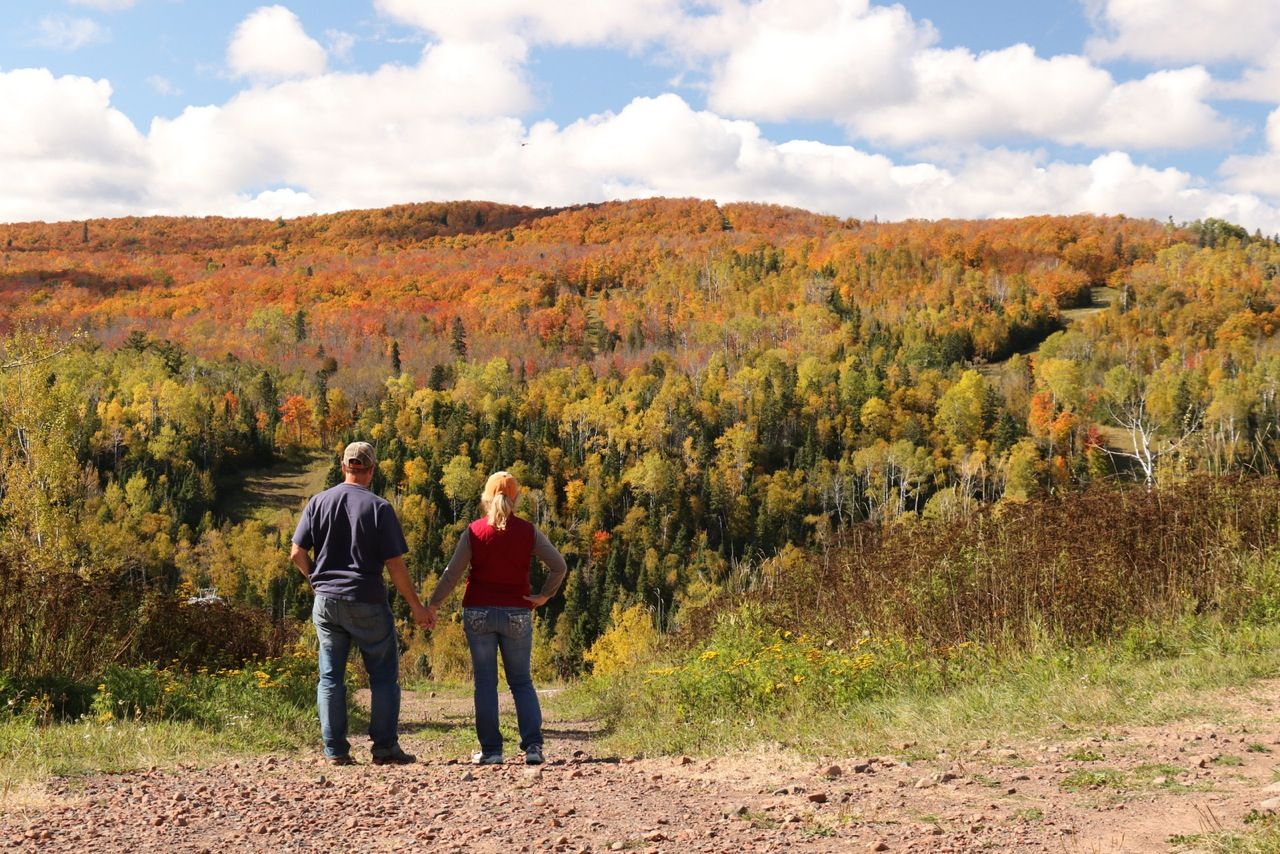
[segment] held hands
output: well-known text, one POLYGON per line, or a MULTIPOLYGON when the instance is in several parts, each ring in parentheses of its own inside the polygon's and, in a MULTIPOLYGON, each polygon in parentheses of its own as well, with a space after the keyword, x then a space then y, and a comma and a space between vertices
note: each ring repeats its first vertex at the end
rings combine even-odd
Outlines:
POLYGON ((530 595, 523 597, 528 601, 532 603, 535 609, 545 604, 551 597, 551 595, 537 594, 535 595, 530 595))
POLYGON ((414 622, 421 628, 428 631, 434 629, 437 621, 437 608, 433 606, 426 606, 414 609, 413 616, 414 622))

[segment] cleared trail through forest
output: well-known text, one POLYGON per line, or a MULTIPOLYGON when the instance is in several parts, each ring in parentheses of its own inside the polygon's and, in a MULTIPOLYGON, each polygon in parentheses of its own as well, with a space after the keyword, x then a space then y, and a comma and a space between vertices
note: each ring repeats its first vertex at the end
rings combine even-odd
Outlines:
MULTIPOLYGON (((1062 312, 1062 330, 1068 329, 1074 324, 1086 318, 1104 311, 1121 297, 1120 290, 1108 287, 1093 287, 1090 291, 1090 305, 1066 310, 1062 312)), ((1132 446, 1129 434, 1121 428, 1109 425, 1099 425, 1098 430, 1104 446, 1112 450, 1131 450, 1132 446)), ((995 361, 983 363, 977 366, 977 370, 989 380, 997 377, 1012 356, 995 361)), ((1028 349, 1021 351, 1016 355, 1028 356, 1036 354, 1040 351, 1046 337, 1028 349)))
POLYGON ((295 519, 309 497, 323 489, 332 460, 327 455, 311 454, 302 458, 281 460, 270 466, 242 472, 237 481, 223 484, 222 489, 226 497, 220 502, 219 511, 233 522, 257 519, 270 523, 279 523, 286 517, 295 519))
MULTIPOLYGON (((1085 318, 1106 310, 1121 295, 1118 290, 1108 287, 1092 287, 1090 291, 1090 305, 1065 310, 1061 313, 1063 330, 1085 318)), ((1012 356, 990 362, 985 362, 977 366, 977 370, 988 378, 996 376, 1012 356)), ((1033 346, 1021 351, 1016 354, 1026 356, 1038 353, 1046 338, 1039 341, 1033 346)))
POLYGON ((950 751, 908 743, 886 756, 801 757, 777 748, 709 757, 617 758, 598 746, 599 723, 561 719, 548 710, 548 764, 534 769, 512 760, 501 766, 475 767, 461 763, 472 728, 468 696, 405 692, 403 742, 421 761, 405 768, 368 765, 367 741, 356 742, 357 767, 333 768, 320 764, 318 754, 270 756, 75 780, 50 780, 41 800, 0 814, 0 850, 91 852, 351 851, 586 852, 898 851, 909 852, 1045 851, 1064 852, 1185 852, 1205 850, 1200 834, 1225 828, 1241 831, 1246 817, 1276 796, 1275 751, 1280 750, 1280 681, 1270 680, 1199 697, 1204 715, 1161 726, 1117 726, 1097 731, 1062 729, 1041 737, 969 743, 950 751))

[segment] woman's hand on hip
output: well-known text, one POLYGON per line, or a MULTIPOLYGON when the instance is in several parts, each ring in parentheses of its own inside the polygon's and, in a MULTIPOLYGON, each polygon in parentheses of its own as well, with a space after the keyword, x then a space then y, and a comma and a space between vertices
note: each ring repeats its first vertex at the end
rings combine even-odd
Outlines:
POLYGON ((531 602, 534 608, 540 607, 546 603, 551 597, 550 595, 540 594, 528 595, 524 597, 527 601, 531 602))

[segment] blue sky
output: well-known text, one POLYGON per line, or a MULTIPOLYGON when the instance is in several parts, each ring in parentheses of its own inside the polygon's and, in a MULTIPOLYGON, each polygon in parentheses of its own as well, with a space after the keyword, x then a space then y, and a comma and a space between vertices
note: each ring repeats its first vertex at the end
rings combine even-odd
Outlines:
POLYGON ((1280 231, 1280 7, 1274 0, 1091 0, 1055 3, 919 0, 887 5, 863 0, 470 0, 320 0, 266 5, 235 0, 9 0, 0 51, 0 221, 161 213, 284 216, 414 201, 472 197, 543 206, 661 194, 775 202, 858 218, 969 217, 1088 211, 1185 220, 1217 215, 1269 233, 1280 231))

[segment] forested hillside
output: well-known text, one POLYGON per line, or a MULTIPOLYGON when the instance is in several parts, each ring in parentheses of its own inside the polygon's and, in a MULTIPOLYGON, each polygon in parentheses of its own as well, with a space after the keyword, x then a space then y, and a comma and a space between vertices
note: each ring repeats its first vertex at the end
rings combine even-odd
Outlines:
POLYGON ((488 472, 507 467, 527 485, 525 512, 564 548, 574 572, 538 627, 540 666, 574 674, 617 606, 645 604, 664 629, 683 607, 735 588, 746 569, 788 548, 817 555, 858 525, 903 526, 959 521, 995 503, 1068 493, 1099 482, 1154 486, 1204 474, 1274 474, 1280 455, 1278 244, 1216 220, 1186 226, 1091 216, 882 224, 822 217, 787 208, 651 199, 548 211, 477 203, 426 204, 279 221, 156 218, 0 226, 0 298, 6 331, 3 401, 0 670, 83 674, 106 636, 120 661, 181 652, 182 639, 137 616, 179 587, 207 587, 274 618, 306 613, 306 596, 285 558, 288 523, 227 522, 218 487, 284 454, 334 450, 354 436, 377 442, 382 466, 377 486, 398 505, 411 544, 410 569, 424 585, 443 567, 488 472), (1102 292, 1110 303, 1068 324, 1064 311, 1087 306, 1102 292), (91 618, 93 598, 107 591, 117 606, 91 618))

